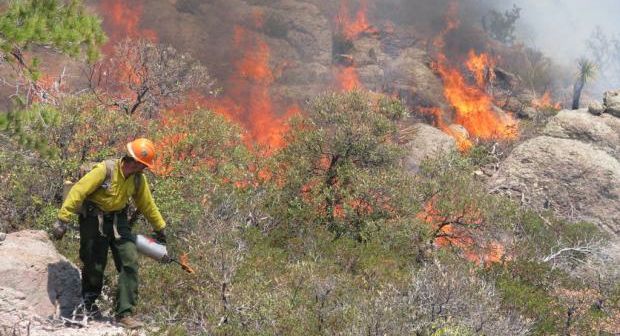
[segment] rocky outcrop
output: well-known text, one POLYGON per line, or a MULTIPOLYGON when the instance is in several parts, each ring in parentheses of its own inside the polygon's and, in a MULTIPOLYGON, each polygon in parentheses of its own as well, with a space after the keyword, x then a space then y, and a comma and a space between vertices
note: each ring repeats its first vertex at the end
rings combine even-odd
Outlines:
POLYGON ((406 167, 412 171, 418 171, 420 165, 423 160, 430 157, 447 153, 456 149, 456 143, 453 137, 450 136, 436 128, 422 123, 419 123, 412 126, 408 133, 409 141, 407 146, 408 150, 408 155, 406 156, 405 163, 406 167))
POLYGON ((594 102, 588 105, 588 112, 594 115, 596 115, 598 116, 605 112, 605 107, 599 102, 594 102))
POLYGON ((86 328, 78 329, 66 328, 60 319, 61 316, 70 316, 74 308, 80 301, 80 274, 77 268, 63 256, 58 253, 44 231, 21 231, 7 235, 5 240, 0 243, 0 335, 61 335, 65 336, 76 335, 118 335, 123 333, 123 329, 102 321, 89 323, 86 328))
POLYGON ((527 205, 538 210, 551 210, 561 217, 576 221, 582 220, 594 222, 610 233, 620 234, 620 163, 614 157, 590 143, 586 143, 573 139, 563 139, 546 136, 539 136, 520 144, 501 165, 498 171, 491 180, 492 191, 498 191, 521 200, 527 205))
POLYGON ((385 82, 386 91, 398 93, 400 97, 403 97, 411 106, 436 106, 441 107, 445 110, 449 110, 449 105, 444 97, 443 90, 443 85, 441 81, 433 72, 428 64, 429 58, 426 52, 417 48, 409 48, 404 50, 386 66, 385 82))
POLYGON ((524 142, 517 146, 499 168, 489 181, 491 190, 509 195, 538 210, 551 210, 561 217, 576 221, 583 220, 595 223, 607 231, 620 236, 620 119, 609 113, 598 113, 601 109, 608 110, 611 102, 610 95, 606 94, 605 104, 592 104, 588 109, 570 110, 562 110, 549 120, 542 131, 542 135, 524 142))
POLYGON ((604 109, 604 113, 608 113, 616 117, 620 117, 620 90, 611 91, 605 92, 603 102, 604 109))
POLYGON ((80 301, 80 279, 79 270, 61 255, 56 252, 54 246, 43 231, 23 231, 7 235, 7 239, 0 246, 0 273, 12 275, 0 278, 0 287, 23 293, 24 299, 36 314, 42 317, 49 317, 69 314, 80 301))
POLYGON ((572 139, 591 144, 595 147, 605 151, 612 155, 617 159, 620 159, 620 119, 608 114, 604 114, 597 116, 590 113, 585 109, 578 110, 563 110, 549 120, 542 133, 552 137, 567 139, 572 139))

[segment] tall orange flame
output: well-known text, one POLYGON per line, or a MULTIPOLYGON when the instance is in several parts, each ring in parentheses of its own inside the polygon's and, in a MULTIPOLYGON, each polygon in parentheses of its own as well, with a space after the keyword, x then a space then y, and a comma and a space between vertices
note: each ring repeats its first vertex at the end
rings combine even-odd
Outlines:
POLYGON ((348 66, 344 67, 338 67, 335 73, 336 81, 338 88, 342 91, 346 92, 351 91, 357 88, 361 88, 363 87, 360 81, 358 73, 356 69, 352 66, 348 66))
POLYGON ((104 18, 103 23, 109 38, 108 42, 103 48, 105 53, 108 54, 112 51, 115 44, 127 38, 144 38, 155 43, 158 39, 157 33, 153 30, 140 28, 140 22, 144 7, 142 0, 127 1, 121 0, 102 0, 99 5, 99 9, 104 18))
MULTIPOLYGON (((350 16, 349 0, 340 0, 340 6, 339 13, 336 20, 339 31, 347 40, 353 40, 357 38, 364 32, 372 32, 376 31, 369 22, 367 16, 367 12, 368 8, 366 0, 360 0, 359 7, 354 18, 350 16)), ((363 88, 358 73, 354 65, 354 60, 351 60, 350 64, 337 66, 334 71, 336 84, 337 88, 342 91, 351 91, 357 88, 363 88)))
POLYGON ((484 88, 488 75, 492 73, 491 69, 496 63, 485 53, 478 55, 470 50, 466 66, 474 75, 476 85, 470 85, 458 69, 450 66, 447 56, 443 52, 445 45, 445 36, 450 32, 458 27, 459 22, 456 17, 458 8, 456 2, 452 2, 449 7, 446 17, 446 27, 433 41, 433 45, 438 49, 438 53, 434 68, 443 80, 444 86, 444 95, 455 111, 454 122, 464 126, 472 137, 483 139, 514 139, 517 135, 517 128, 516 121, 507 114, 504 118, 493 110, 493 99, 485 92, 484 88))
MULTIPOLYGON (((247 144, 254 141, 267 147, 269 152, 284 146, 283 136, 287 129, 286 121, 292 116, 301 112, 297 106, 291 106, 281 115, 277 114, 271 96, 270 90, 275 78, 270 65, 271 53, 269 45, 259 35, 236 25, 233 36, 233 42, 236 48, 241 50, 241 57, 234 63, 235 73, 229 78, 225 97, 209 102, 209 106, 217 112, 241 124, 248 132, 246 139, 247 144)), ((259 28, 263 22, 261 12, 255 12, 255 23, 259 28)))
POLYGON ((494 74, 492 70, 495 66, 495 60, 491 58, 488 54, 484 53, 478 55, 472 50, 469 51, 468 59, 466 62, 466 67, 471 71, 474 76, 477 85, 482 88, 486 85, 487 81, 492 81, 494 77, 494 74))
POLYGON ((348 39, 352 40, 358 37, 361 33, 368 32, 374 32, 375 30, 369 22, 367 16, 367 12, 368 8, 366 0, 360 0, 359 7, 354 19, 353 20, 350 16, 348 0, 341 0, 339 14, 337 19, 340 26, 341 33, 348 39))

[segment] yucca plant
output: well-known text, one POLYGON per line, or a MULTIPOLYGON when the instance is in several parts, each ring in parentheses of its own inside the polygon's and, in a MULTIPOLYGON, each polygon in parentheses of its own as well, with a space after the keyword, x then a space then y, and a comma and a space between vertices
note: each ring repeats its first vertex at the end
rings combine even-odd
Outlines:
POLYGON ((586 83, 594 79, 597 71, 595 63, 585 58, 581 58, 578 62, 578 69, 576 81, 574 85, 573 96, 572 109, 574 110, 579 108, 579 104, 582 91, 586 83))

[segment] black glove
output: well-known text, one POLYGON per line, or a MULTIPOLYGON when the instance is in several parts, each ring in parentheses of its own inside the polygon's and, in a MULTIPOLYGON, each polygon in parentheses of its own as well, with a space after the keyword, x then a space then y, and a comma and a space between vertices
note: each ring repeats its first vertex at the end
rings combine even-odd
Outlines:
POLYGON ((162 230, 156 231, 153 232, 152 238, 156 240, 158 244, 166 245, 166 236, 163 228, 162 230))
POLYGON ((51 233, 52 233, 52 237, 56 240, 61 240, 63 237, 67 230, 67 224, 59 220, 57 220, 54 224, 51 233))

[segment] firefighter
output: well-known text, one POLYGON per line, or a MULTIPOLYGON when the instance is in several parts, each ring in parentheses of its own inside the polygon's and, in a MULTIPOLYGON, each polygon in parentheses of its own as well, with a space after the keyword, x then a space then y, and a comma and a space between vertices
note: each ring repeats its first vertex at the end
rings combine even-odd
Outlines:
POLYGON ((132 199, 138 211, 145 216, 154 229, 154 237, 161 243, 166 243, 164 229, 166 225, 154 201, 145 176, 142 172, 146 168, 152 168, 155 156, 155 147, 149 139, 139 138, 126 145, 127 153, 122 159, 101 162, 79 180, 70 190, 58 213, 58 219, 52 231, 54 238, 61 239, 67 228, 67 224, 72 214, 79 214, 80 246, 79 256, 82 262, 82 296, 86 312, 93 316, 102 316, 95 302, 101 293, 109 248, 112 252, 113 258, 118 274, 118 286, 116 296, 116 322, 127 329, 135 329, 143 327, 143 323, 133 316, 138 294, 138 253, 127 215, 128 201, 132 199))

